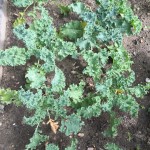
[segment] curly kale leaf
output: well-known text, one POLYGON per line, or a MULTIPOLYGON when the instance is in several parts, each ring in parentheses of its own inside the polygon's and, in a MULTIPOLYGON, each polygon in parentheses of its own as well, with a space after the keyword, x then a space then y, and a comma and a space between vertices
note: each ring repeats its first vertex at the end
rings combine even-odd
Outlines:
POLYGON ((40 103, 43 99, 42 95, 42 91, 40 90, 38 90, 38 92, 34 94, 34 93, 28 90, 29 91, 25 91, 24 89, 22 89, 18 91, 19 98, 20 100, 27 108, 32 109, 36 109, 39 105, 40 103))
POLYGON ((36 147, 40 145, 41 145, 41 143, 46 141, 47 139, 48 141, 48 136, 42 135, 40 134, 43 132, 36 130, 33 136, 30 140, 30 142, 28 145, 27 144, 25 149, 28 150, 36 150, 36 147))
POLYGON ((70 146, 64 149, 67 150, 76 150, 77 148, 77 140, 75 139, 73 139, 71 143, 71 146, 70 146))
POLYGON ((59 147, 53 144, 50 144, 46 145, 46 150, 59 150, 59 147))
POLYGON ((77 14, 81 14, 85 12, 87 9, 83 3, 81 2, 76 2, 78 3, 74 3, 69 6, 69 8, 73 10, 73 12, 76 12, 77 14))
POLYGON ((52 109, 51 107, 50 112, 51 110, 55 113, 55 117, 57 118, 61 116, 62 118, 63 116, 63 118, 67 116, 67 111, 66 107, 70 106, 71 104, 69 97, 67 93, 68 92, 63 92, 65 93, 58 98, 59 99, 54 99, 52 103, 52 109))
POLYGON ((16 90, 6 89, 0 89, 0 102, 3 104, 9 104, 13 103, 18 106, 22 105, 21 104, 21 101, 19 100, 18 93, 16 90))
POLYGON ((44 47, 40 50, 40 59, 44 61, 44 62, 41 67, 45 72, 49 72, 54 71, 55 67, 55 56, 51 51, 44 47))
POLYGON ((54 40, 53 51, 54 51, 56 56, 57 56, 57 60, 59 60, 59 61, 65 58, 70 55, 71 56, 74 58, 76 58, 78 54, 76 46, 73 42, 68 42, 58 38, 55 42, 54 40))
POLYGON ((30 87, 33 88, 37 89, 42 87, 44 84, 46 80, 45 73, 43 70, 34 66, 30 67, 32 68, 29 68, 25 77, 28 79, 30 83, 30 87))
POLYGON ((14 4, 15 5, 19 7, 26 7, 30 5, 35 1, 33 0, 12 0, 12 1, 14 4))
POLYGON ((79 83, 79 86, 73 84, 71 85, 70 86, 66 92, 68 96, 69 97, 73 100, 71 101, 76 104, 77 103, 82 101, 84 90, 85 83, 82 81, 79 83))
POLYGON ((71 115, 66 117, 66 118, 61 121, 61 124, 60 131, 65 133, 67 137, 68 136, 72 134, 76 134, 81 130, 82 126, 83 125, 85 124, 81 121, 81 117, 75 114, 71 114, 71 115))
POLYGON ((0 50, 0 65, 5 66, 14 66, 25 65, 27 60, 26 50, 25 48, 21 48, 14 46, 14 47, 7 49, 4 51, 5 50, 0 50))
POLYGON ((33 116, 28 117, 24 117, 24 122, 29 125, 33 127, 34 126, 38 125, 39 123, 44 122, 42 121, 46 118, 47 114, 47 110, 43 108, 43 109, 39 107, 37 107, 35 111, 33 116))
MULTIPOLYGON (((26 29, 25 24, 20 25, 16 26, 13 30, 13 32, 17 37, 19 39, 23 41, 28 49, 28 50, 32 51, 30 50, 36 49, 37 41, 36 43, 37 35, 33 30, 29 29, 31 28, 26 29)), ((31 51, 29 54, 29 58, 31 55, 34 55, 31 51)))
POLYGON ((62 88, 65 88, 65 78, 64 74, 61 70, 61 68, 60 70, 57 66, 55 69, 55 75, 51 83, 52 85, 52 89, 50 89, 54 92, 60 92, 64 89, 62 88))
POLYGON ((96 117, 100 116, 100 115, 102 111, 100 101, 101 103, 101 98, 99 96, 95 96, 94 98, 93 94, 91 98, 91 96, 84 98, 82 103, 81 104, 80 108, 78 108, 77 113, 79 115, 87 119, 87 118, 96 117))
POLYGON ((20 7, 25 7, 29 6, 35 2, 47 2, 47 0, 12 0, 12 2, 13 2, 15 6, 20 7))
POLYGON ((105 67, 106 64, 108 60, 109 56, 109 54, 106 49, 102 49, 102 50, 99 51, 101 52, 95 53, 92 51, 91 50, 83 52, 83 57, 86 62, 87 62, 87 66, 83 72, 83 73, 88 75, 92 77, 93 77, 93 78, 95 81, 100 79, 101 74, 103 73, 101 69, 104 67, 105 67))
POLYGON ((84 28, 84 22, 78 21, 72 21, 66 24, 62 27, 61 26, 60 32, 61 33, 59 33, 61 37, 70 39, 71 40, 76 40, 77 38, 81 38, 83 36, 84 28))
POLYGON ((117 128, 120 124, 121 122, 121 118, 117 118, 116 114, 113 112, 111 112, 110 117, 110 124, 106 131, 103 132, 104 136, 113 137, 113 138, 117 136, 118 134, 118 133, 117 130, 118 132, 117 128))
POLYGON ((133 12, 130 7, 128 7, 127 1, 123 0, 118 0, 114 1, 106 0, 107 1, 101 0, 96 1, 100 4, 97 8, 96 11, 92 11, 86 7, 84 3, 78 2, 75 3, 70 5, 70 6, 74 12, 78 14, 81 19, 87 23, 85 29, 84 27, 84 32, 83 37, 78 40, 78 44, 80 48, 93 47, 94 43, 98 43, 96 42, 98 41, 105 43, 108 43, 112 41, 115 43, 116 42, 120 44, 122 43, 123 35, 125 34, 129 35, 140 32, 142 25, 137 16, 134 15, 133 12))

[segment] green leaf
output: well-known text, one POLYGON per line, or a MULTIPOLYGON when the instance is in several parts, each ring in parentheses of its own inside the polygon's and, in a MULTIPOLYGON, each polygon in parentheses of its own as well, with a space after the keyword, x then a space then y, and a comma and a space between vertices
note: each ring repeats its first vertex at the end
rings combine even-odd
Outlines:
POLYGON ((24 24, 26 20, 25 21, 24 12, 19 12, 19 16, 15 21, 13 24, 13 27, 17 27, 16 26, 24 24))
POLYGON ((83 125, 85 124, 81 121, 81 117, 75 114, 71 114, 73 115, 67 116, 67 118, 63 119, 61 122, 61 124, 60 131, 65 133, 67 137, 68 136, 72 134, 76 134, 81 130, 82 126, 83 125))
POLYGON ((83 4, 85 3, 79 2, 75 3, 74 3, 69 6, 69 8, 70 8, 74 11, 72 12, 76 12, 78 14, 82 14, 86 9, 85 5, 83 4))
POLYGON ((44 73, 43 70, 34 66, 32 66, 32 67, 28 69, 27 74, 25 76, 30 82, 30 87, 33 88, 37 89, 42 87, 45 83, 46 79, 45 75, 45 71, 44 73))
POLYGON ((69 14, 70 10, 71 9, 67 6, 61 5, 59 5, 60 13, 65 16, 67 16, 69 14))
POLYGON ((20 100, 19 101, 18 92, 16 90, 6 89, 0 89, 0 102, 3 104, 9 104, 13 103, 18 106, 20 106, 22 104, 20 100))
POLYGON ((46 150, 59 150, 59 147, 53 144, 50 144, 46 145, 46 150))
POLYGON ((41 145, 41 143, 46 141, 47 139, 48 141, 48 136, 42 135, 41 136, 41 131, 35 131, 34 135, 33 136, 30 140, 30 142, 28 145, 27 144, 25 149, 28 150, 36 150, 36 147, 40 145, 41 145))
POLYGON ((110 125, 107 130, 103 132, 103 134, 104 136, 113 137, 113 138, 117 136, 118 135, 117 128, 120 124, 121 122, 121 118, 117 118, 115 113, 113 112, 111 112, 110 117, 110 125))
POLYGON ((17 38, 23 41, 28 49, 27 53, 28 51, 28 53, 25 54, 29 57, 32 55, 34 55, 33 50, 33 49, 37 49, 36 48, 37 41, 36 43, 37 36, 36 32, 35 32, 29 28, 30 29, 26 29, 25 24, 22 24, 17 26, 13 29, 13 33, 17 36, 17 38))
POLYGON ((71 143, 71 146, 70 146, 64 149, 67 150, 76 150, 77 148, 77 140, 75 139, 73 139, 71 143))
POLYGON ((64 74, 61 70, 61 68, 60 70, 57 66, 55 69, 55 75, 51 83, 52 85, 52 89, 50 89, 54 92, 61 92, 63 89, 63 87, 64 89, 66 84, 65 83, 65 78, 64 74))
POLYGON ((108 150, 123 150, 116 145, 117 144, 112 143, 108 143, 105 145, 105 149, 108 150))
POLYGON ((79 83, 79 86, 75 85, 74 84, 70 85, 69 89, 66 91, 68 95, 68 97, 70 97, 75 104, 81 101, 82 101, 84 90, 85 83, 82 81, 79 83))
POLYGON ((36 109, 40 103, 41 100, 42 102, 42 91, 41 90, 37 90, 37 93, 34 94, 34 93, 28 90, 29 91, 25 91, 24 89, 22 89, 18 91, 19 98, 21 101, 27 108, 32 109, 36 109))
POLYGON ((101 67, 102 68, 106 65, 109 55, 107 51, 107 50, 104 49, 102 50, 98 53, 94 53, 94 52, 90 50, 83 52, 83 57, 86 62, 87 62, 87 66, 83 72, 83 73, 88 75, 92 77, 93 77, 94 81, 99 80, 102 73, 101 67))
MULTIPOLYGON (((33 116, 28 117, 24 117, 23 120, 25 123, 33 127, 43 122, 44 118, 45 119, 47 115, 47 110, 43 109, 37 105, 36 109, 33 115, 33 116)), ((30 107, 31 109, 31 106, 30 107)))
POLYGON ((49 72, 54 71, 55 67, 55 56, 51 51, 44 47, 40 50, 40 59, 45 61, 44 62, 44 63, 41 67, 45 72, 49 72))
POLYGON ((81 106, 82 107, 78 109, 77 112, 79 115, 87 119, 92 117, 96 117, 100 116, 100 115, 102 111, 101 106, 100 102, 101 104, 101 100, 100 96, 95 96, 95 98, 93 94, 91 98, 90 96, 85 98, 82 103, 81 106))
POLYGON ((14 4, 15 5, 19 7, 26 7, 30 5, 35 1, 33 0, 12 0, 12 1, 14 4))
POLYGON ((12 0, 12 1, 14 4, 15 5, 18 7, 25 7, 29 6, 35 2, 40 2, 38 3, 43 2, 47 2, 47 0, 12 0))
POLYGON ((79 38, 83 36, 84 28, 86 24, 86 23, 79 21, 70 21, 70 22, 66 24, 62 27, 61 26, 60 33, 61 37, 70 39, 71 40, 77 40, 75 39, 79 38))
POLYGON ((63 41, 63 40, 58 38, 55 42, 54 40, 54 45, 53 47, 55 54, 57 58, 55 58, 59 61, 65 58, 70 55, 73 57, 77 57, 78 54, 76 45, 72 42, 63 41))
POLYGON ((25 48, 21 48, 14 46, 11 48, 7 49, 4 51, 5 50, 0 50, 0 65, 3 66, 14 66, 25 65, 26 63, 27 58, 26 54, 26 50, 25 48))

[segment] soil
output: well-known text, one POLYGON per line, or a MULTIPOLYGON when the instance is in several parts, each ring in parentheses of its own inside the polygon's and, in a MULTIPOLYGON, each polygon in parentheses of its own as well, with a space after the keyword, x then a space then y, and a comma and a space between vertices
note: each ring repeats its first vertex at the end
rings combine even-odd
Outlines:
MULTIPOLYGON (((79 134, 84 136, 78 136, 79 143, 77 149, 80 150, 87 150, 88 148, 92 148, 96 150, 103 150, 103 146, 109 141, 114 142, 119 145, 122 149, 127 150, 150 150, 150 113, 148 113, 148 108, 150 108, 150 94, 148 94, 142 99, 138 99, 139 104, 141 104, 141 109, 140 109, 138 118, 134 119, 126 114, 119 114, 123 116, 123 123, 119 126, 118 136, 112 141, 111 139, 103 137, 102 133, 107 126, 108 125, 107 120, 108 116, 105 114, 98 118, 94 118, 85 121, 85 125, 79 134)), ((146 0, 130 0, 132 6, 135 12, 143 23, 143 28, 140 34, 136 36, 126 37, 124 39, 124 45, 128 50, 131 55, 134 62, 133 69, 136 74, 136 80, 135 85, 140 83, 145 84, 145 79, 150 77, 150 25, 150 1, 146 0)), ((33 133, 34 129, 29 126, 23 124, 22 121, 23 116, 27 115, 28 113, 26 109, 22 107, 17 107, 13 105, 5 106, 4 112, 0 112, 0 150, 24 150, 25 146, 28 142, 33 133)), ((26 69, 26 66, 21 66, 17 67, 3 67, 3 76, 2 80, 1 87, 9 87, 12 89, 17 89, 25 84, 25 79, 24 77, 26 69)), ((22 43, 12 34, 12 24, 17 15, 20 10, 15 7, 9 2, 8 9, 8 15, 7 32, 6 39, 5 48, 8 48, 14 45, 22 46, 22 43)), ((78 83, 77 79, 78 79, 77 75, 71 73, 73 66, 74 68, 75 59, 67 58, 64 62, 58 65, 66 72, 68 82, 78 83)), ((59 133, 55 135, 52 133, 49 127, 44 127, 45 132, 48 132, 50 136, 50 141, 58 144, 61 149, 64 150, 64 147, 69 144, 69 138, 65 138, 64 134, 59 133)), ((53 6, 50 10, 53 14, 54 20, 56 25, 67 22, 67 18, 61 19, 58 14, 58 9, 53 6)), ((90 5, 94 5, 88 0, 86 2, 90 5)), ((44 150, 44 147, 39 147, 39 150, 44 150)), ((70 16, 69 20, 72 19, 76 16, 70 16)), ((77 71, 78 72, 82 72, 82 69, 77 71)))

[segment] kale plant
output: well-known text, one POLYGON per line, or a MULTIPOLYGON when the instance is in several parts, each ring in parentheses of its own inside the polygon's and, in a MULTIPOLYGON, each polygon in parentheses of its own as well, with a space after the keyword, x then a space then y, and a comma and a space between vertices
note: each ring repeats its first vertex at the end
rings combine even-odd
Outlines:
MULTIPOLYGON (((110 113, 110 125, 107 130, 102 133, 106 136, 113 137, 117 136, 117 127, 121 122, 121 118, 118 118, 113 108, 118 108, 122 111, 128 113, 134 117, 138 116, 139 105, 136 100, 136 97, 142 97, 146 94, 150 87, 150 84, 133 86, 135 79, 135 74, 131 68, 132 63, 131 57, 122 45, 122 40, 124 35, 131 35, 140 32, 141 28, 141 23, 133 13, 131 9, 127 4, 126 0, 96 0, 97 4, 96 11, 89 8, 83 3, 79 2, 69 5, 67 8, 79 15, 80 21, 76 20, 63 25, 58 31, 54 25, 52 17, 49 16, 49 13, 42 5, 34 6, 33 11, 29 12, 32 22, 26 26, 26 18, 21 14, 21 21, 17 21, 14 26, 14 33, 18 39, 24 42, 25 47, 17 47, 15 46, 0 52, 0 65, 5 66, 12 66, 25 65, 32 56, 36 58, 34 63, 28 66, 26 75, 27 85, 26 87, 20 87, 17 92, 9 89, 0 89, 0 97, 2 102, 7 104, 12 103, 19 105, 23 105, 28 109, 34 111, 33 115, 24 117, 24 122, 31 126, 36 127, 34 134, 26 148, 28 150, 33 150, 43 142, 48 141, 48 136, 43 134, 41 129, 42 123, 47 118, 53 132, 56 133, 59 131, 66 134, 66 136, 73 135, 73 138, 81 130, 84 125, 84 119, 95 117, 99 117, 104 112, 110 113), (77 84, 66 85, 66 78, 67 78, 62 70, 57 64, 67 58, 69 56, 79 61, 79 56, 86 64, 83 71, 83 75, 92 79, 91 89, 87 94, 86 92, 87 82, 83 79, 77 84), (47 83, 47 74, 54 73, 50 86, 47 83)), ((59 150, 59 147, 53 144, 47 144, 45 150, 59 150)), ((28 1, 27 4, 23 1, 17 0, 13 3, 19 6, 25 6, 34 1, 28 1)), ((73 140, 70 147, 66 148, 66 150, 75 150, 77 141, 73 140)), ((116 150, 120 149, 114 144, 107 144, 104 149, 111 149, 113 146, 116 150)))

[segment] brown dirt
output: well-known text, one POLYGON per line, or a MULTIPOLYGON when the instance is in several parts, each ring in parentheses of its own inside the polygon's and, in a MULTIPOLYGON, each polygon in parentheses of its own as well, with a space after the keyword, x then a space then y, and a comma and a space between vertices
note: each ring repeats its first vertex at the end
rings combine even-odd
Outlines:
MULTIPOLYGON (((150 113, 148 113, 148 108, 150 108, 149 94, 142 99, 137 100, 142 106, 139 113, 139 117, 136 119, 131 119, 128 115, 124 114, 123 118, 123 122, 119 129, 118 135, 114 141, 110 139, 103 137, 102 132, 107 126, 107 114, 103 114, 100 118, 93 118, 89 120, 85 121, 85 125, 80 133, 84 133, 84 136, 79 138, 78 150, 85 150, 89 147, 94 147, 98 150, 102 150, 104 145, 109 141, 114 142, 119 145, 125 150, 150 150, 150 113)), ((143 27, 142 31, 139 35, 125 38, 124 43, 125 46, 131 54, 134 62, 133 69, 136 74, 136 84, 140 83, 144 84, 147 77, 150 78, 150 28, 148 30, 145 26, 150 26, 150 2, 147 0, 130 0, 132 6, 139 17, 143 23, 143 27)), ((17 108, 17 107, 10 105, 5 107, 5 111, 0 114, 0 150, 24 150, 25 145, 29 142, 29 138, 32 136, 34 129, 22 123, 22 117, 29 113, 22 107, 17 108)), ((26 66, 22 66, 20 67, 4 67, 4 71, 2 83, 1 87, 10 87, 13 89, 18 89, 22 85, 24 85, 25 81, 24 74, 25 76, 26 66)), ((13 6, 9 3, 8 11, 9 19, 7 27, 7 34, 6 43, 5 47, 8 48, 15 44, 16 45, 23 45, 14 36, 12 32, 12 23, 16 16, 16 15, 20 10, 13 6)), ((65 138, 64 134, 59 134, 55 135, 50 131, 49 127, 45 127, 45 131, 49 133, 51 142, 57 143, 61 148, 63 150, 66 145, 69 144, 69 139, 65 138)), ((68 76, 68 82, 72 82, 74 83, 78 82, 76 79, 77 75, 73 75, 70 73, 75 62, 72 58, 67 58, 60 66, 65 71, 68 76)), ((57 15, 58 11, 56 8, 53 8, 49 11, 54 13, 55 18, 59 17, 60 22, 58 22, 58 19, 55 19, 55 24, 57 25, 67 21, 69 19, 65 18, 63 20, 57 15)), ((39 150, 44 150, 44 148, 40 146, 39 150)), ((85 1, 89 4, 89 0, 85 1)), ((78 70, 79 72, 82 70, 78 70)))

